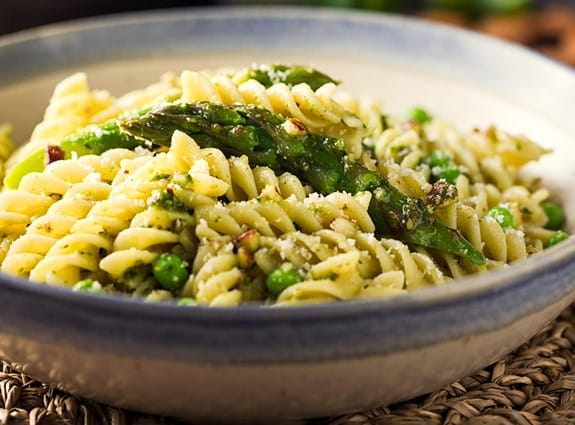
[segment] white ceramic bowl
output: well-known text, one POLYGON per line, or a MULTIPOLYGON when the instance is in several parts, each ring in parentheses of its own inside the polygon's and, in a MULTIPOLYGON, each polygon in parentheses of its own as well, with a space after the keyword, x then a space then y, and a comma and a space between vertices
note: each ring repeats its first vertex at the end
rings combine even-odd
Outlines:
MULTIPOLYGON (((571 240, 510 268, 397 298, 380 301, 359 301, 283 309, 244 307, 226 309, 186 308, 160 304, 154 305, 118 297, 95 297, 27 282, 4 275, 0 276, 0 355, 17 363, 25 372, 77 394, 125 408, 199 420, 248 422, 289 420, 338 414, 403 400, 438 388, 489 364, 525 341, 575 299, 575 240, 571 240)), ((183 10, 102 18, 55 26, 0 39, 0 121, 13 122, 19 139, 24 139, 38 120, 56 81, 77 70, 88 71, 93 87, 109 88, 117 94, 154 82, 163 71, 270 62, 312 64, 339 78, 351 92, 381 97, 392 111, 398 112, 416 103, 465 127, 495 123, 511 131, 525 133, 556 152, 529 170, 541 175, 566 207, 571 232, 575 221, 575 118, 575 73, 529 51, 478 35, 405 18, 327 10, 250 8, 244 9, 183 10)))

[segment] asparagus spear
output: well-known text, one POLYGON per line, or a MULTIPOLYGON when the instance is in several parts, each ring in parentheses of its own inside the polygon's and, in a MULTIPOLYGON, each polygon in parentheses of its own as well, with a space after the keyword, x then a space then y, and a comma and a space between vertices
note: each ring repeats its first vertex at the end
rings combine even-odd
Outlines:
MULTIPOLYGON (((80 132, 61 141, 58 145, 64 153, 66 159, 70 158, 73 151, 79 156, 89 154, 100 154, 107 150, 114 148, 122 148, 131 149, 143 144, 142 140, 123 132, 119 130, 118 120, 114 119, 107 122, 101 125, 88 127, 80 132)), ((12 189, 17 188, 19 183, 23 176, 31 172, 41 172, 45 167, 45 149, 39 149, 14 166, 6 177, 4 181, 5 186, 12 189)))
MULTIPOLYGON (((119 124, 122 119, 140 116, 152 110, 156 105, 146 107, 136 112, 126 113, 123 117, 111 119, 99 125, 91 125, 61 140, 57 145, 64 155, 63 159, 70 159, 73 154, 79 156, 91 154, 100 154, 110 149, 119 148, 131 149, 146 144, 143 140, 121 131, 119 124)), ((42 172, 46 165, 46 151, 51 146, 47 146, 34 152, 19 162, 9 171, 4 180, 4 185, 10 189, 16 189, 24 175, 33 172, 42 172)), ((171 103, 181 96, 171 94, 162 101, 171 103)))
MULTIPOLYGON (((61 141, 58 145, 64 152, 66 158, 70 158, 73 152, 79 156, 89 154, 100 154, 107 150, 115 148, 124 148, 131 149, 142 144, 141 140, 120 132, 117 119, 113 119, 101 125, 89 127, 61 141)), ((310 67, 292 66, 274 64, 256 66, 244 69, 234 76, 234 80, 237 84, 254 78, 266 87, 279 83, 284 83, 292 86, 301 83, 307 83, 314 91, 326 83, 339 83, 326 75, 310 67)), ((45 167, 45 149, 39 149, 28 156, 11 169, 4 181, 4 185, 9 188, 15 189, 24 175, 31 172, 41 172, 45 167)), ((141 115, 151 109, 149 107, 137 112, 134 116, 141 115)), ((176 97, 170 96, 165 101, 174 101, 176 97)))
POLYGON ((268 64, 246 68, 235 75, 233 79, 236 85, 252 79, 257 81, 267 88, 278 83, 283 83, 292 86, 302 83, 308 84, 312 90, 316 90, 327 83, 340 84, 328 76, 310 67, 296 66, 289 66, 276 64, 266 65, 268 64))
MULTIPOLYGON (((285 130, 289 121, 261 107, 250 105, 224 105, 207 102, 195 102, 188 104, 173 104, 162 107, 138 118, 122 121, 121 128, 127 133, 158 144, 168 146, 173 132, 178 129, 193 137, 201 147, 217 147, 229 155, 247 155, 252 164, 270 167, 276 171, 288 171, 294 173, 311 185, 316 191, 327 194, 340 190, 355 193, 362 191, 371 191, 373 195, 368 212, 376 224, 378 234, 389 235, 406 242, 451 253, 465 258, 475 265, 483 265, 485 261, 484 255, 455 230, 449 228, 432 216, 420 199, 405 196, 391 185, 385 177, 364 167, 349 157, 341 140, 309 133, 302 128, 298 134, 291 134, 285 130)), ((299 126, 296 121, 292 120, 291 125, 299 126)))

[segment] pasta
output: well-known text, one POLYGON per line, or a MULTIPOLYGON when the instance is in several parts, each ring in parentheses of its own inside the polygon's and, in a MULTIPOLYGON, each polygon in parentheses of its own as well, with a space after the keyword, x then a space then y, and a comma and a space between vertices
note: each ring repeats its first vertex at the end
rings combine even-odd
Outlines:
MULTIPOLYGON (((99 157, 93 156, 86 156, 76 160, 55 162, 50 169, 51 170, 58 166, 59 172, 74 172, 78 175, 84 175, 83 180, 62 189, 60 194, 62 198, 51 204, 45 213, 34 219, 26 229, 25 234, 18 238, 10 247, 2 264, 2 271, 27 277, 49 251, 51 252, 68 243, 65 238, 74 226, 92 212, 94 204, 101 200, 108 198, 110 190, 109 183, 120 167, 121 160, 132 157, 134 152, 124 150, 111 150, 99 157)), ((26 194, 15 192, 5 192, 1 195, 12 194, 16 200, 26 194)))
POLYGON ((207 75, 199 72, 184 71, 181 76, 182 92, 182 98, 185 102, 200 100, 207 100, 230 104, 241 103, 259 105, 271 111, 299 120, 311 131, 336 136, 343 137, 350 152, 355 155, 360 156, 362 138, 367 134, 365 124, 352 112, 344 108, 333 99, 333 94, 336 87, 333 83, 327 83, 314 92, 309 85, 303 83, 290 87, 283 83, 274 84, 267 88, 255 80, 249 80, 237 85, 230 77, 223 75, 216 75, 211 78, 207 75))
POLYGON ((90 90, 85 73, 74 74, 57 85, 42 122, 37 125, 28 142, 13 155, 8 125, 0 126, 0 165, 7 164, 8 174, 43 156, 45 161, 21 176, 12 176, 0 194, 0 271, 41 283, 94 293, 124 293, 150 301, 219 307, 258 302, 275 306, 395 296, 428 287, 454 283, 467 275, 504 267, 538 253, 568 237, 562 230, 564 216, 549 190, 522 176, 521 168, 549 152, 524 136, 516 136, 494 127, 465 133, 417 108, 406 118, 386 115, 380 102, 351 96, 337 87, 337 82, 312 68, 266 65, 239 70, 185 71, 179 76, 165 74, 158 83, 116 98, 104 90, 90 90), (467 248, 459 251, 435 240, 427 243, 417 230, 425 223, 438 231, 434 238, 455 234, 467 248), (390 186, 382 193, 373 183, 390 186))
POLYGON ((0 178, 4 178, 5 164, 6 162, 14 150, 14 146, 12 141, 10 137, 11 130, 11 126, 7 124, 0 124, 0 178))

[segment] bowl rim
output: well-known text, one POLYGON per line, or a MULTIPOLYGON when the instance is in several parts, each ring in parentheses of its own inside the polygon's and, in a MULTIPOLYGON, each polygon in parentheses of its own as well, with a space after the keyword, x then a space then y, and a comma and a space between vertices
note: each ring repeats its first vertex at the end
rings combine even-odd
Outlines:
MULTIPOLYGON (((293 318, 306 319, 352 315, 363 312, 404 310, 421 308, 469 299, 495 291, 501 291, 520 285, 531 276, 536 276, 538 272, 555 269, 575 260, 575 236, 559 245, 509 267, 482 274, 465 276, 457 282, 422 289, 399 296, 380 299, 354 299, 337 302, 295 305, 285 308, 266 308, 260 303, 221 308, 198 306, 183 308, 172 302, 146 303, 139 299, 116 294, 95 296, 72 291, 70 289, 35 283, 25 279, 0 272, 0 292, 7 291, 18 295, 40 296, 52 301, 70 303, 82 308, 119 312, 185 318, 200 318, 225 322, 239 319, 268 320, 280 321, 293 318)), ((469 30, 442 25, 417 18, 384 13, 330 9, 323 7, 281 6, 213 6, 209 7, 189 7, 138 11, 63 21, 0 36, 0 50, 19 44, 57 35, 69 35, 82 30, 104 29, 117 26, 158 22, 184 16, 190 20, 257 17, 262 19, 279 18, 286 20, 308 19, 321 20, 350 20, 376 24, 386 22, 404 26, 410 26, 440 34, 447 38, 461 38, 471 43, 480 42, 520 56, 525 60, 546 63, 557 70, 564 70, 564 78, 570 78, 575 84, 575 71, 566 65, 527 48, 469 30)))

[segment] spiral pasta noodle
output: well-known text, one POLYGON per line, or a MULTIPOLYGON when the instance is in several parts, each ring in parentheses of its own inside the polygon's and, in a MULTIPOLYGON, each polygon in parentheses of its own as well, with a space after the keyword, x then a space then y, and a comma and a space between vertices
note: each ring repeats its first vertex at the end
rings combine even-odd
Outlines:
MULTIPOLYGON (((193 216, 185 211, 167 211, 157 206, 151 205, 133 217, 128 227, 122 230, 116 235, 111 252, 100 261, 99 267, 115 279, 121 281, 128 270, 133 267, 149 264, 159 255, 159 251, 154 251, 154 247, 172 245, 181 243, 180 231, 184 228, 191 226, 193 222, 193 216), (174 228, 174 222, 178 222, 179 230, 174 228)), ((135 171, 132 178, 141 181, 141 173, 148 174, 159 173, 167 176, 179 172, 187 172, 190 177, 187 189, 199 195, 216 197, 221 196, 227 191, 228 185, 220 180, 209 175, 207 164, 203 159, 199 148, 192 139, 182 133, 175 133, 172 142, 172 147, 169 152, 157 156, 135 171)), ((168 183, 168 179, 160 179, 155 182, 166 187, 168 183)), ((147 193, 148 198, 162 188, 158 187, 147 193)), ((125 187, 128 183, 124 181, 120 184, 125 187)))
POLYGON ((74 187, 85 180, 93 177, 109 182, 115 175, 119 168, 120 161, 128 157, 135 156, 134 152, 126 150, 111 150, 100 156, 89 155, 74 159, 57 161, 49 164, 43 172, 30 173, 25 176, 16 190, 7 190, 0 193, 0 231, 6 238, 15 239, 26 231, 27 226, 31 223, 34 218, 43 216, 54 203, 65 197, 70 189, 72 194, 78 189, 74 187))
POLYGON ((406 244, 390 239, 376 240, 372 233, 358 231, 357 226, 345 219, 338 219, 331 229, 324 229, 309 235, 298 232, 288 234, 277 240, 263 238, 262 245, 265 250, 262 254, 256 253, 256 260, 262 269, 267 273, 283 261, 288 261, 300 268, 307 269, 312 264, 323 261, 341 253, 359 252, 356 269, 363 280, 377 279, 381 275, 390 272, 399 272, 396 277, 395 285, 402 289, 412 290, 422 286, 440 284, 445 282, 448 278, 430 256, 425 253, 413 252, 406 244))
MULTIPOLYGON (((277 238, 273 236, 261 236, 257 245, 254 249, 253 260, 257 267, 265 276, 286 261, 307 273, 304 280, 282 293, 278 300, 279 305, 306 302, 318 302, 322 300, 347 299, 368 294, 373 297, 400 293, 405 290, 413 290, 424 286, 442 284, 450 279, 426 253, 413 252, 405 245, 398 241, 392 240, 377 241, 372 233, 361 232, 355 223, 347 219, 340 218, 333 221, 330 229, 323 229, 309 234, 298 231, 288 232, 277 238)), ((221 253, 211 253, 217 259, 212 262, 225 261, 230 267, 226 272, 235 269, 229 275, 241 281, 241 271, 237 267, 239 261, 231 252, 231 243, 224 248, 225 255, 221 253)), ((222 240, 223 236, 211 236, 209 240, 222 240)), ((206 262, 206 270, 212 270, 211 263, 206 262)), ((204 281, 201 277, 193 276, 194 281, 204 281)))
POLYGON ((129 227, 123 230, 116 236, 110 253, 100 261, 99 267, 106 272, 113 278, 121 282, 128 270, 134 267, 149 264, 160 254, 152 249, 159 245, 172 245, 180 242, 180 234, 172 229, 173 224, 177 219, 184 225, 189 225, 192 217, 186 214, 168 213, 155 207, 151 207, 135 216, 129 227))
POLYGON ((330 195, 326 197, 312 197, 299 201, 295 196, 291 196, 286 199, 274 198, 277 193, 270 191, 272 196, 255 199, 248 201, 232 202, 225 205, 204 206, 196 209, 197 227, 197 236, 202 237, 208 237, 222 234, 235 236, 248 229, 254 229, 264 236, 275 236, 295 231, 299 228, 306 232, 314 232, 326 227, 336 219, 342 217, 352 220, 364 231, 373 232, 375 227, 367 212, 365 204, 361 205, 361 200, 348 194, 339 193, 330 195))
MULTIPOLYGON (((454 161, 464 171, 454 183, 458 196, 454 203, 436 210, 436 215, 450 227, 458 229, 476 248, 482 250, 488 260, 485 269, 500 267, 510 262, 524 259, 529 255, 543 250, 543 239, 548 238, 548 234, 535 230, 544 226, 547 219, 541 205, 549 195, 547 190, 541 189, 532 193, 524 186, 517 185, 517 165, 538 159, 545 151, 525 138, 513 137, 506 133, 489 129, 486 133, 474 132, 471 141, 462 137, 449 126, 440 121, 434 121, 425 127, 425 134, 419 133, 415 127, 405 132, 395 128, 384 131, 376 142, 374 151, 378 164, 378 168, 396 188, 408 195, 424 199, 431 192, 430 169, 420 165, 426 156, 433 151, 450 152, 454 161), (489 210, 501 204, 509 205, 518 220, 525 223, 531 236, 527 237, 522 230, 504 229, 494 219, 485 216, 489 210), (505 147, 486 149, 480 156, 473 150, 477 140, 496 137, 503 139, 505 147), (523 154, 512 156, 509 152, 511 140, 522 145, 523 154)), ((470 272, 475 272, 479 269, 459 262, 451 256, 444 254, 440 257, 454 278, 459 278, 470 272)))
MULTIPOLYGON (((62 200, 55 203, 47 210, 46 214, 34 220, 27 229, 26 233, 13 242, 2 264, 2 271, 21 276, 27 276, 53 247, 64 240, 74 223, 86 215, 95 201, 108 197, 109 185, 98 182, 83 182, 74 186, 74 190, 68 190, 62 200)), ((43 281, 43 276, 38 280, 43 281)))
POLYGON ((201 100, 215 101, 228 104, 239 103, 259 105, 271 111, 287 117, 294 118, 305 125, 310 131, 338 137, 343 137, 350 152, 357 156, 361 156, 361 146, 362 140, 366 133, 364 123, 355 115, 341 106, 332 98, 336 88, 334 84, 328 83, 314 91, 305 83, 298 84, 292 87, 282 83, 275 84, 267 88, 255 80, 249 80, 237 85, 231 78, 225 75, 218 75, 210 77, 200 72, 184 71, 181 76, 182 94, 182 100, 186 102, 201 100))
POLYGON ((542 228, 546 224, 547 218, 541 206, 543 202, 547 200, 549 193, 546 189, 540 189, 532 193, 522 186, 512 186, 502 192, 495 186, 490 184, 478 183, 471 185, 467 177, 461 175, 457 181, 457 185, 460 201, 436 212, 441 219, 451 227, 459 229, 464 236, 479 249, 483 250, 488 259, 493 260, 488 266, 497 268, 503 264, 526 258, 530 254, 541 251, 545 237, 528 236, 520 230, 502 228, 493 218, 485 216, 489 210, 501 204, 508 205, 515 215, 520 218, 524 226, 531 229, 542 228))
POLYGON ((114 100, 114 102, 90 117, 90 124, 98 124, 117 117, 122 114, 131 112, 165 100, 179 98, 181 94, 180 80, 173 73, 166 73, 161 76, 160 81, 142 89, 132 91, 114 100))
POLYGON ((202 244, 199 248, 192 266, 192 273, 183 290, 183 296, 194 296, 198 304, 213 306, 229 306, 239 304, 242 298, 239 286, 245 275, 240 268, 237 256, 233 251, 230 239, 224 237, 213 240, 216 243, 202 244))
MULTIPOLYGON (((54 245, 67 245, 62 242, 79 220, 83 219, 91 212, 91 208, 98 202, 108 198, 110 191, 110 183, 120 168, 120 162, 136 155, 130 150, 111 150, 100 156, 86 156, 76 160, 59 161, 46 171, 58 168, 62 172, 76 170, 78 165, 84 172, 85 178, 80 182, 72 185, 63 191, 61 199, 52 203, 44 214, 33 220, 26 230, 25 234, 17 238, 10 247, 2 264, 2 271, 24 276, 28 275, 43 259, 48 252, 55 250, 54 245)), ((46 277, 35 272, 33 279, 42 281, 46 277)), ((37 176, 41 182, 42 176, 37 176)))
POLYGON ((0 124, 0 179, 4 179, 5 165, 7 160, 8 160, 14 149, 14 145, 11 139, 10 134, 13 128, 8 124, 0 124))
POLYGON ((89 124, 91 117, 112 105, 114 101, 113 97, 106 91, 89 89, 86 73, 76 73, 64 79, 55 88, 49 104, 45 112, 43 121, 37 125, 32 134, 28 143, 13 156, 8 164, 8 169, 22 158, 35 151, 43 148, 50 144, 54 144, 63 138, 75 132, 89 124))

